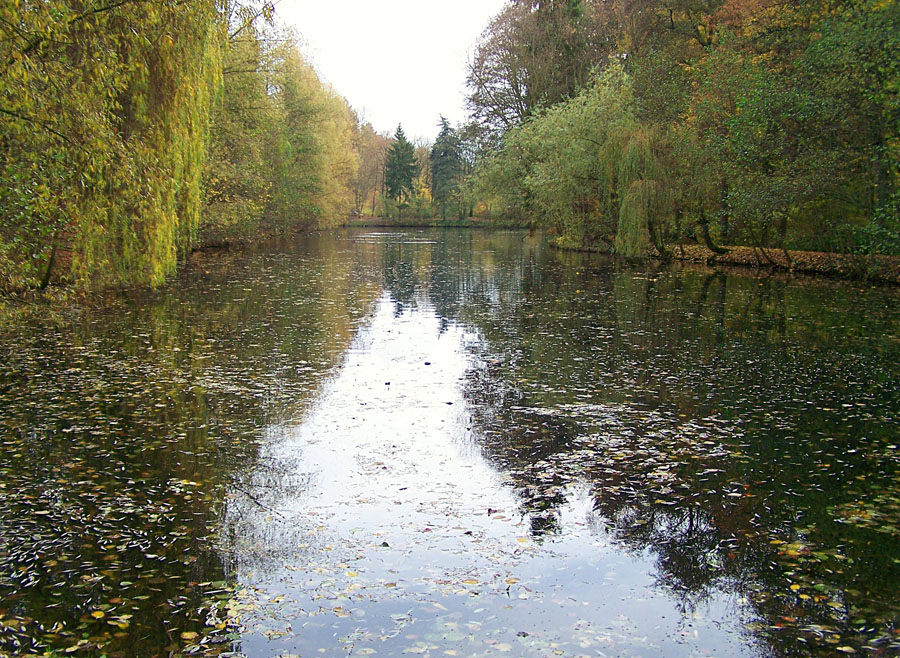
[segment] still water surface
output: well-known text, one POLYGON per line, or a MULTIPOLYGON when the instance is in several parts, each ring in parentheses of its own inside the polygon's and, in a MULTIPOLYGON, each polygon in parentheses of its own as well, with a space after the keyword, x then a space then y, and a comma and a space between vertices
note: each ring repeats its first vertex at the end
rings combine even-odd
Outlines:
POLYGON ((242 656, 711 656, 900 655, 900 385, 900 314, 897 290, 696 270, 635 270, 595 257, 558 253, 520 232, 356 230, 312 236, 280 249, 201 260, 162 291, 115 296, 2 330, 0 378, 0 654, 64 652, 85 656, 162 656, 177 653, 242 656))

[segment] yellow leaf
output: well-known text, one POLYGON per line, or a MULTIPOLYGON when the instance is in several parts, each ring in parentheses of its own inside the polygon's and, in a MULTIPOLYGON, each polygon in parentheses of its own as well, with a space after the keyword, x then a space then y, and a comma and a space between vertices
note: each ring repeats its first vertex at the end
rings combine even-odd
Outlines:
POLYGON ((475 579, 466 579, 461 582, 464 584, 471 585, 475 585, 479 584, 479 581, 475 579))
POLYGON ((101 619, 105 617, 105 612, 104 612, 100 610, 95 610, 90 613, 93 618, 97 619, 101 619))
POLYGON ((180 636, 182 639, 187 640, 193 640, 197 638, 198 634, 195 632, 182 632, 180 636))

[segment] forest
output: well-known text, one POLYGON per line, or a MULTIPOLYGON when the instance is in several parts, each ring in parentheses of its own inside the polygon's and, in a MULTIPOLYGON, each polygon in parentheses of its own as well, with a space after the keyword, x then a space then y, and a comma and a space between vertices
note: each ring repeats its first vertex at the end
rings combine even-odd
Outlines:
POLYGON ((487 29, 470 68, 470 105, 481 148, 497 154, 481 160, 477 182, 481 195, 506 212, 526 212, 570 246, 605 244, 621 256, 668 255, 674 243, 695 239, 718 251, 722 244, 857 253, 898 253, 898 166, 900 158, 900 8, 896 2, 880 0, 642 0, 610 2, 570 1, 511 3, 487 29))
POLYGON ((326 227, 344 220, 368 192, 361 177, 371 173, 358 164, 378 139, 370 125, 360 122, 343 97, 323 81, 299 51, 296 35, 277 26, 271 3, 208 0, 104 3, 93 0, 55 0, 0 3, 0 180, 0 289, 12 291, 44 286, 55 280, 83 287, 160 284, 195 247, 258 239, 311 227, 326 227))
POLYGON ((351 217, 523 219, 547 231, 558 246, 604 249, 625 257, 670 257, 675 245, 701 244, 718 254, 732 245, 866 255, 900 253, 900 8, 894 0, 513 0, 491 21, 469 58, 467 121, 454 127, 441 116, 434 142, 410 141, 399 124, 393 135, 376 132, 303 58, 296 35, 278 25, 271 2, 229 0, 100 2, 96 0, 18 0, 0 5, 0 289, 9 292, 45 287, 56 281, 83 287, 159 284, 195 249, 342 225, 351 217))

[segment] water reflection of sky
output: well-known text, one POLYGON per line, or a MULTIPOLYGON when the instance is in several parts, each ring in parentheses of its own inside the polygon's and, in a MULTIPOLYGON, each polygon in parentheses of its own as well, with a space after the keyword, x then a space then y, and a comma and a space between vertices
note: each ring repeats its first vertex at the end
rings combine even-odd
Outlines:
POLYGON ((632 550, 613 540, 606 520, 594 512, 594 499, 586 482, 568 481, 559 495, 555 535, 537 535, 505 473, 482 456, 482 440, 465 393, 468 375, 477 365, 479 335, 457 324, 442 322, 426 297, 400 307, 386 292, 359 332, 343 364, 302 420, 267 428, 257 471, 241 480, 227 515, 232 542, 224 544, 233 557, 242 593, 242 650, 247 656, 296 655, 523 655, 644 655, 649 656, 756 655, 743 626, 750 614, 736 594, 711 592, 689 609, 661 583, 651 549, 632 550))
POLYGON ((118 293, 3 328, 0 370, 0 654, 42 653, 160 657, 180 648, 209 655, 231 652, 225 609, 243 627, 243 648, 250 656, 355 654, 524 655, 898 655, 900 643, 896 582, 900 581, 900 465, 896 429, 900 420, 900 321, 896 289, 699 270, 652 269, 554 251, 522 233, 469 231, 351 232, 317 234, 280 248, 208 258, 160 291, 118 293), (244 586, 229 606, 231 576, 244 586))

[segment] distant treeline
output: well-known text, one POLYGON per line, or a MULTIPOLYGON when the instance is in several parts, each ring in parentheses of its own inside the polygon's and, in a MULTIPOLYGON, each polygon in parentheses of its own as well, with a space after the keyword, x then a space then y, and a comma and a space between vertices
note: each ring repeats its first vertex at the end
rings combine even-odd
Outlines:
POLYGON ((562 245, 605 246, 622 255, 669 254, 674 244, 696 240, 717 250, 722 243, 852 253, 900 253, 898 174, 900 163, 900 5, 894 0, 519 0, 510 3, 486 29, 469 69, 469 102, 479 154, 473 192, 496 212, 528 215, 555 234, 562 245))
POLYGON ((60 279, 83 286, 158 284, 194 246, 280 233, 342 220, 375 183, 361 178, 360 157, 377 137, 369 124, 361 125, 344 99, 323 83, 299 52, 294 37, 274 27, 271 4, 256 1, 172 0, 101 2, 97 0, 18 0, 0 5, 0 290, 20 290, 60 279))

